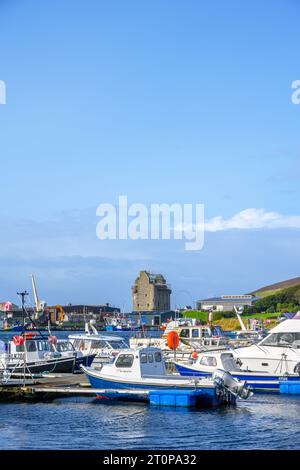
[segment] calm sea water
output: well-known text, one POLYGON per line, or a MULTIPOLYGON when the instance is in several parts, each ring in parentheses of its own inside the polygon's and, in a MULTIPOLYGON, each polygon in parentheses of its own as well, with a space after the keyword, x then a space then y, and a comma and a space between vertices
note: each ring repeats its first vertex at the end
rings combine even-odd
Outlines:
POLYGON ((161 409, 149 407, 145 404, 101 404, 90 398, 66 398, 47 403, 18 403, 0 404, 0 449, 160 449, 300 449, 300 397, 285 397, 277 395, 262 395, 255 395, 247 401, 239 401, 237 407, 228 409, 210 410, 161 409))

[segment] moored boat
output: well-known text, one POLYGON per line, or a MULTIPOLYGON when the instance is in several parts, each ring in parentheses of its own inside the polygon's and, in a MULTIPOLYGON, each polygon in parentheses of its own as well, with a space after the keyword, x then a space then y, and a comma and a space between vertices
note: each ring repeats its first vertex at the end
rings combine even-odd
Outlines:
POLYGON ((99 333, 92 323, 86 323, 85 328, 85 334, 80 333, 69 335, 68 339, 75 351, 83 354, 84 355, 94 355, 93 366, 105 362, 109 362, 116 357, 120 350, 128 349, 128 346, 122 337, 99 333))
POLYGON ((300 370, 300 319, 293 319, 289 320, 285 320, 270 331, 268 336, 258 343, 248 347, 234 349, 233 354, 241 369, 245 370, 256 371, 279 376, 297 374, 300 370))
MULTIPOLYGON (((242 370, 236 361, 234 357, 233 351, 223 351, 215 352, 211 351, 198 354, 194 353, 188 361, 174 361, 177 371, 184 377, 212 377, 216 370, 221 369, 228 371, 236 380, 247 381, 248 386, 253 390, 259 391, 278 392, 280 387, 280 382, 282 379, 282 374, 273 374, 266 372, 258 371, 242 370)), ((288 376, 290 380, 299 380, 299 374, 292 374, 288 376)))
POLYGON ((168 390, 172 389, 177 390, 201 390, 202 406, 216 406, 235 403, 237 397, 246 398, 249 396, 249 390, 245 383, 239 382, 231 378, 223 376, 224 371, 216 371, 214 378, 187 378, 176 375, 167 374, 164 360, 162 352, 159 348, 151 347, 131 349, 120 352, 113 363, 103 365, 99 368, 82 368, 88 378, 93 388, 102 390, 101 394, 108 397, 113 396, 115 392, 122 390, 130 390, 130 397, 140 399, 139 391, 168 390), (227 379, 227 385, 224 383, 227 379))
POLYGON ((168 336, 174 332, 178 334, 179 342, 177 349, 177 354, 182 356, 188 358, 191 352, 195 350, 199 351, 228 349, 228 341, 224 336, 220 327, 208 325, 201 325, 197 320, 185 318, 183 319, 176 320, 168 323, 163 333, 160 337, 146 337, 140 333, 135 337, 130 338, 129 343, 132 348, 147 346, 151 345, 162 349, 165 355, 169 355, 172 350, 170 348, 168 344, 168 336))
POLYGON ((0 355, 0 371, 8 370, 12 376, 22 374, 37 374, 45 372, 58 373, 73 373, 76 359, 75 354, 65 356, 53 349, 51 342, 47 337, 37 335, 37 333, 30 333, 26 332, 19 336, 15 336, 11 341, 3 345, 0 355))

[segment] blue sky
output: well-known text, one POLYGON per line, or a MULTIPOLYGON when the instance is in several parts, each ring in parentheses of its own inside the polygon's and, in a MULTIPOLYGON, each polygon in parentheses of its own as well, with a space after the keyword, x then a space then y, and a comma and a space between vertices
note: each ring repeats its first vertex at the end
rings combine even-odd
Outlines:
POLYGON ((8 103, 0 106, 0 150, 2 181, 0 251, 0 298, 16 301, 16 291, 30 287, 29 274, 35 272, 41 297, 50 303, 80 302, 95 303, 109 302, 131 309, 131 286, 140 268, 161 271, 173 286, 173 304, 185 304, 210 295, 246 292, 266 284, 299 275, 300 232, 298 220, 290 226, 289 217, 299 217, 300 169, 299 139, 300 107, 291 103, 292 82, 300 78, 298 54, 300 3, 296 0, 235 1, 165 0, 140 1, 18 0, 0 0, 0 79, 6 82, 8 103), (185 253, 183 243, 175 241, 101 241, 96 238, 96 207, 103 202, 117 203, 120 194, 128 195, 130 203, 204 203, 206 219, 222 217, 225 221, 250 208, 277 213, 280 229, 263 222, 259 228, 244 226, 207 232, 202 252, 185 253))

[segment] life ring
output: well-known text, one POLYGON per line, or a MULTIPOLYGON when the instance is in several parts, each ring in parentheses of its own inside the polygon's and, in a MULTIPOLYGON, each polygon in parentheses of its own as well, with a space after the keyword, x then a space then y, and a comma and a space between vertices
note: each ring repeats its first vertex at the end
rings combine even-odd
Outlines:
POLYGON ((20 336, 14 336, 13 338, 13 342, 16 346, 20 346, 24 345, 24 337, 20 336))
POLYGON ((168 333, 167 338, 167 342, 168 346, 171 350, 175 350, 178 348, 180 340, 179 341, 179 336, 177 332, 176 331, 172 331, 168 333))

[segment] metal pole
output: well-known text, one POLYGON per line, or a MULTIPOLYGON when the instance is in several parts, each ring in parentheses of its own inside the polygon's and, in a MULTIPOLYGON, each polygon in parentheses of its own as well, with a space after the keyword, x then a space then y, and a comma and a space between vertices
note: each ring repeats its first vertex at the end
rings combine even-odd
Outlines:
MULTIPOLYGON (((23 334, 25 330, 25 297, 28 296, 28 292, 26 291, 22 292, 16 294, 21 297, 22 304, 22 308, 23 324, 23 334)), ((24 336, 24 350, 23 369, 23 384, 25 387, 26 383, 26 338, 24 336)))

